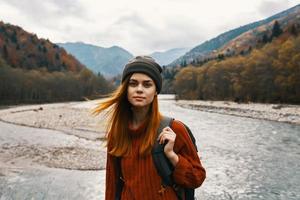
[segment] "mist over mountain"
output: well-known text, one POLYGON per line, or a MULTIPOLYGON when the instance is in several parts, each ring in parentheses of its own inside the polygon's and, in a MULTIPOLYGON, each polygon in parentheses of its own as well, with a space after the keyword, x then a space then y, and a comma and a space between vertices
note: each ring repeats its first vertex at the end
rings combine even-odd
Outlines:
POLYGON ((167 65, 169 64, 176 59, 183 55, 191 49, 189 48, 176 48, 161 52, 155 52, 149 55, 152 57, 161 65, 167 65))
POLYGON ((58 45, 66 49, 67 52, 75 56, 80 62, 84 64, 90 69, 96 73, 100 72, 102 74, 106 77, 112 77, 122 72, 124 65, 134 56, 130 52, 118 46, 114 46, 107 48, 96 46, 97 45, 86 44, 82 42, 76 42, 74 43, 68 42, 66 43, 58 43, 58 45))

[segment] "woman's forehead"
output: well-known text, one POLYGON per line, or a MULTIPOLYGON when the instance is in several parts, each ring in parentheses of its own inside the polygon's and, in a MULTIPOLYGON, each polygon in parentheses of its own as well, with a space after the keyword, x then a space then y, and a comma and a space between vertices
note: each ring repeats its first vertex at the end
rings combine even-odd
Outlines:
POLYGON ((151 77, 143 73, 133 73, 130 78, 130 80, 134 80, 145 81, 153 81, 151 77))

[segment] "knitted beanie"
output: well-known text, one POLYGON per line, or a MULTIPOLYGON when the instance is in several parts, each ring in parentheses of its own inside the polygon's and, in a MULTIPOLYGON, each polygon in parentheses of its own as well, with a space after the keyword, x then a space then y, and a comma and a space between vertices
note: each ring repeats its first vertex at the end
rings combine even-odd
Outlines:
POLYGON ((162 70, 161 66, 157 63, 156 62, 152 57, 148 56, 137 56, 131 60, 125 65, 122 76, 122 82, 130 75, 137 72, 143 73, 147 75, 152 78, 156 85, 157 93, 160 93, 162 86, 162 78, 161 74, 162 70))

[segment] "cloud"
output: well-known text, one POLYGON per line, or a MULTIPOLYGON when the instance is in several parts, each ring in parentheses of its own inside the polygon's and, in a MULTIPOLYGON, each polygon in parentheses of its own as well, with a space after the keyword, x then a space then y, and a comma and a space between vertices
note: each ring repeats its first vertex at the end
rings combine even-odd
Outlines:
POLYGON ((82 11, 79 3, 75 0, 66 0, 62 1, 58 0, 50 0, 46 1, 34 0, 21 0, 23 1, 15 0, 4 0, 3 2, 13 6, 18 9, 22 11, 22 13, 26 15, 32 17, 30 18, 40 20, 42 19, 46 17, 57 16, 63 16, 78 15, 78 17, 82 17, 84 13, 80 12, 82 11))
MULTIPOLYGON (((137 12, 133 12, 122 16, 115 21, 105 33, 105 38, 112 37, 110 38, 116 40, 123 41, 123 45, 126 45, 128 49, 139 49, 138 54, 143 54, 152 53, 153 50, 164 50, 172 48, 192 46, 196 43, 201 42, 205 37, 205 33, 204 28, 199 26, 195 24, 193 20, 184 17, 180 17, 175 20, 171 18, 165 18, 165 20, 161 20, 160 23, 148 19, 137 12)), ((98 37, 103 36, 101 33, 98 37)))
POLYGON ((269 1, 263 1, 260 5, 259 4, 258 11, 262 16, 267 17, 268 17, 277 13, 285 9, 287 9, 287 5, 289 5, 290 1, 288 0, 267 0, 269 1))
POLYGON ((145 46, 149 47, 151 49, 156 49, 160 51, 172 48, 181 47, 188 47, 193 46, 200 43, 204 41, 206 37, 205 27, 195 24, 194 21, 187 18, 181 17, 183 18, 177 18, 177 20, 172 20, 166 21, 163 27, 157 28, 143 36, 150 39, 144 42, 145 46))
POLYGON ((73 0, 63 0, 65 1, 53 0, 44 1, 36 0, 21 0, 23 1, 15 0, 4 0, 5 3, 13 7, 21 13, 21 16, 16 17, 22 18, 31 24, 32 26, 48 28, 61 28, 60 24, 64 24, 69 21, 76 23, 79 19, 79 21, 84 19, 85 14, 84 10, 81 9, 80 4, 78 4, 76 0, 72 1, 73 0))
POLYGON ((163 51, 171 48, 186 47, 193 47, 220 34, 229 30, 264 18, 295 5, 298 1, 280 0, 253 0, 249 1, 233 0, 224 1, 214 0, 190 0, 186 1, 176 0, 155 0, 142 2, 144 0, 125 0, 127 1, 113 0, 108 1, 102 0, 2 0, 0 2, 0 14, 1 20, 20 26, 27 31, 34 33, 43 38, 48 38, 53 42, 73 42, 80 41, 104 47, 108 47, 116 45, 120 46, 135 54, 146 54, 155 51, 163 51))

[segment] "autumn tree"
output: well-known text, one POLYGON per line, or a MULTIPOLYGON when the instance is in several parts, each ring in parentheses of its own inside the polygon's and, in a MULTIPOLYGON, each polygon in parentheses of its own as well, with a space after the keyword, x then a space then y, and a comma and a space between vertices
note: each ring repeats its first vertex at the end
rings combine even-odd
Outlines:
POLYGON ((176 75, 175 80, 174 86, 176 94, 178 94, 180 98, 190 99, 194 99, 198 96, 196 92, 195 92, 197 88, 197 82, 196 69, 195 67, 187 66, 188 67, 184 68, 176 75))
POLYGON ((245 56, 236 56, 220 61, 211 61, 199 67, 189 67, 181 69, 176 76, 174 86, 178 94, 179 98, 192 99, 215 100, 229 100, 263 102, 268 103, 272 102, 281 103, 300 103, 300 36, 296 37, 290 37, 285 40, 275 40, 258 49, 253 49, 250 53, 245 56))

